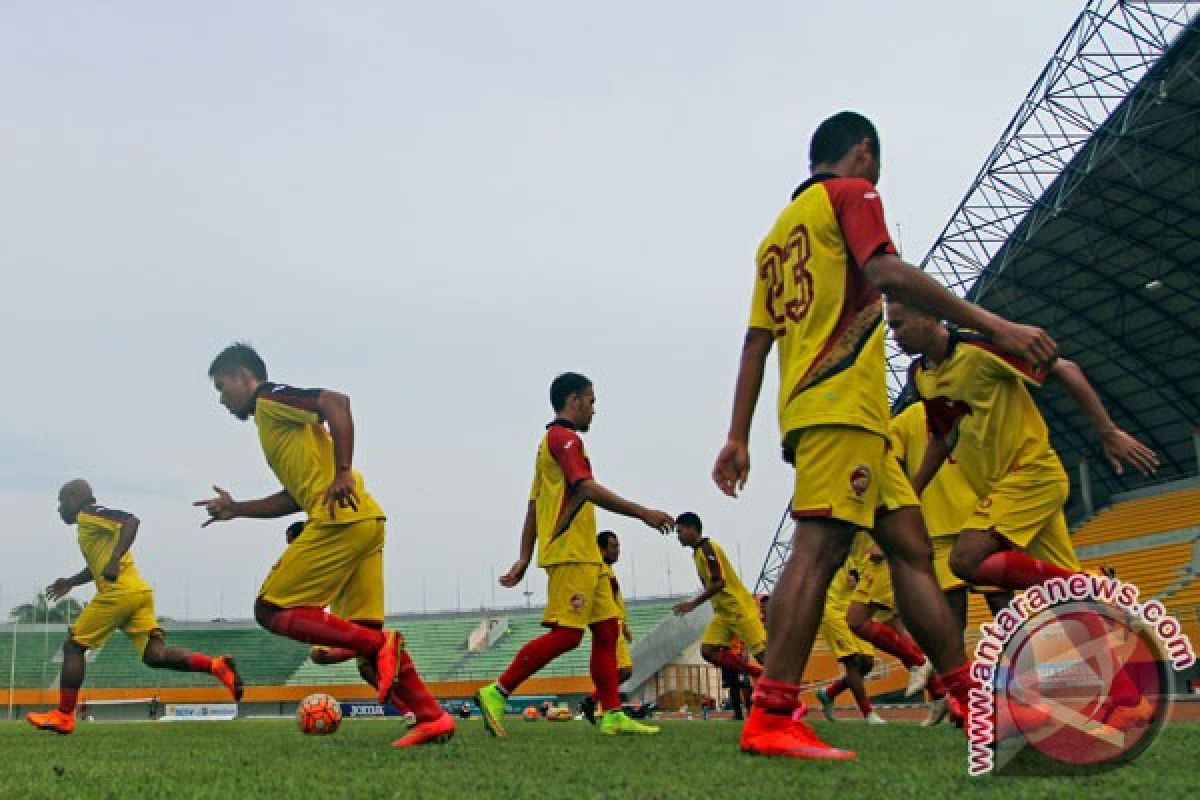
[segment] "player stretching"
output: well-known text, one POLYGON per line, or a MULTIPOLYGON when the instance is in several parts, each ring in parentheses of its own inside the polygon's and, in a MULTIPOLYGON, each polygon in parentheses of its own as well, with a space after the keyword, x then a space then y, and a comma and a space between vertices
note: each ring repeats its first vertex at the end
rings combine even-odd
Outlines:
POLYGON ((963 645, 931 569, 929 544, 916 500, 897 465, 885 456, 888 418, 881 291, 966 325, 991 332, 1000 346, 1036 362, 1049 362, 1055 355, 1055 343, 1040 329, 1014 324, 957 297, 897 256, 884 223, 882 206, 875 186, 880 170, 880 142, 874 126, 861 115, 844 111, 820 124, 810 144, 811 177, 797 189, 758 250, 753 305, 741 359, 729 432, 712 471, 715 483, 732 498, 748 479, 750 427, 770 349, 779 342, 780 391, 778 409, 784 448, 796 467, 792 512, 796 520, 795 543, 774 590, 768 616, 768 643, 764 677, 757 682, 754 708, 742 731, 741 748, 750 753, 806 758, 852 759, 855 754, 828 746, 801 720, 793 721, 801 677, 810 654, 831 576, 845 559, 854 531, 871 528, 887 555, 902 616, 910 631, 943 675, 948 691, 965 699, 972 685, 963 645), (893 482, 898 511, 875 517, 884 490, 893 482))
POLYGON ((260 589, 254 608, 258 623, 273 633, 306 643, 348 650, 371 664, 381 705, 393 695, 416 714, 418 724, 393 744, 402 748, 447 739, 454 734, 455 722, 428 692, 404 648, 400 633, 375 627, 383 618, 383 550, 385 534, 384 512, 364 487, 361 475, 352 468, 354 429, 348 396, 326 389, 304 389, 268 382, 266 365, 251 347, 238 343, 224 349, 208 369, 222 404, 241 421, 253 416, 266 460, 283 487, 275 494, 256 500, 238 501, 215 485, 216 497, 195 503, 204 506, 211 518, 203 525, 240 518, 276 518, 304 510, 308 520, 297 538, 289 544, 260 589), (336 601, 346 618, 324 611, 336 601))
MULTIPOLYGON (((1069 492, 1069 479, 1049 440, 1048 429, 1025 384, 1040 386, 1046 379, 1058 379, 1096 429, 1113 469, 1120 475, 1125 461, 1146 475, 1156 470, 1158 462, 1154 452, 1114 424, 1084 373, 1071 361, 1057 358, 1048 369, 998 351, 991 337, 947 327, 932 315, 901 302, 889 302, 888 319, 898 346, 917 357, 910 371, 910 383, 924 400, 930 427, 934 434, 915 483, 922 487, 951 453, 965 479, 980 499, 963 526, 948 560, 952 571, 964 581, 1012 590, 1026 589, 1053 577, 1067 577, 1082 570, 1070 540, 1063 508, 1069 492)), ((1115 727, 1149 707, 1123 670, 1116 673, 1102 719, 1115 727)), ((1092 620, 1093 635, 1104 636, 1102 622, 1092 620)))
POLYGON ((38 728, 68 735, 75 729, 75 707, 86 672, 85 651, 103 646, 115 630, 122 629, 147 667, 211 674, 229 689, 235 701, 241 701, 243 687, 233 659, 228 656, 213 657, 165 645, 165 634, 155 618, 152 589, 135 567, 130 550, 140 524, 135 515, 97 505, 90 484, 79 479, 68 482, 58 491, 59 514, 65 524, 78 526, 78 542, 87 566, 73 576, 58 579, 45 590, 49 600, 54 601, 66 596, 73 588, 95 581, 96 594, 70 628, 63 649, 59 707, 53 711, 27 713, 26 720, 38 728))
POLYGON ((680 544, 693 550, 693 559, 704 590, 696 597, 676 604, 673 609, 676 615, 685 615, 711 599, 714 615, 703 635, 701 642, 701 655, 704 660, 718 667, 749 675, 755 679, 762 674, 762 667, 746 658, 734 654, 730 646, 736 635, 744 644, 746 653, 751 654, 761 662, 766 648, 766 632, 760 617, 758 603, 744 586, 719 544, 702 534, 702 521, 694 512, 685 512, 676 518, 676 532, 680 544))
POLYGON ((597 544, 595 507, 638 519, 663 533, 669 532, 674 522, 668 514, 625 500, 596 482, 579 433, 587 432, 594 414, 595 395, 591 381, 576 373, 563 373, 552 382, 549 395, 556 417, 547 427, 537 451, 533 483, 522 532, 519 558, 499 581, 505 588, 517 587, 524 576, 537 544, 538 564, 548 572, 548 599, 542 622, 551 631, 525 644, 496 682, 482 688, 476 696, 487 729, 493 736, 506 737, 502 721, 507 699, 527 679, 551 661, 580 645, 585 628, 592 631, 590 670, 599 704, 606 710, 600 727, 603 734, 657 734, 658 728, 633 721, 621 710, 617 669, 617 643, 620 636, 620 616, 597 544))
MULTIPOLYGON (((627 623, 627 613, 617 577, 613 568, 620 556, 620 545, 616 534, 611 531, 603 531, 598 534, 597 541, 604 562, 603 577, 609 581, 614 601, 619 611, 619 621, 621 633, 617 641, 617 675, 618 685, 625 683, 632 676, 633 664, 629 644, 634 640, 627 623)), ((596 724, 597 699, 594 692, 581 703, 582 713, 591 724, 596 724)))

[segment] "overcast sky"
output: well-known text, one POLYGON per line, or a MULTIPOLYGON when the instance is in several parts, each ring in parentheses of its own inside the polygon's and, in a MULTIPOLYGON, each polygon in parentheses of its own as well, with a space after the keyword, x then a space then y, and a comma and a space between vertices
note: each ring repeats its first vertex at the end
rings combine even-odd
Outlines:
MULTIPOLYGON (((872 3, 546 2, 500 3, 10 3, 0 27, 0 256, 4 277, 4 413, 0 417, 0 499, 4 512, 0 605, 11 606, 83 564, 72 533, 55 515, 56 488, 74 476, 91 479, 101 502, 136 513, 144 522, 133 552, 164 616, 248 617, 258 584, 282 548, 284 521, 240 521, 199 529, 205 514, 191 506, 214 482, 245 498, 276 490, 252 426, 226 414, 205 375, 211 356, 235 338, 258 346, 276 381, 342 390, 351 396, 357 432, 356 464, 388 514, 387 603, 389 611, 519 604, 524 597, 493 582, 515 559, 536 446, 549 418, 548 383, 561 370, 580 370, 596 381, 597 416, 586 440, 599 481, 629 498, 676 513, 694 509, 752 585, 790 493, 790 471, 777 457, 773 374, 755 420, 751 485, 736 503, 720 495, 707 476, 726 429, 758 242, 807 170, 807 138, 822 118, 848 107, 873 117, 883 137, 882 193, 893 233, 913 261, 927 252, 1082 3, 872 3)), ((639 523, 601 513, 625 544, 619 573, 628 596, 680 591, 697 584, 687 552, 639 523)), ((544 598, 544 574, 530 570, 534 603, 544 598)))

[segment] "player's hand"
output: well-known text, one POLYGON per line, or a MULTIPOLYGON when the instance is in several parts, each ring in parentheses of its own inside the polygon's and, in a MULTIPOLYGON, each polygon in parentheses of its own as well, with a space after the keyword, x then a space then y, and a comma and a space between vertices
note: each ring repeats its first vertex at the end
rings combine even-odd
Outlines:
POLYGON ((648 526, 657 530, 662 534, 666 535, 671 533, 674 528, 675 523, 673 517, 664 511, 652 510, 646 510, 640 515, 640 519, 648 526))
POLYGON ((750 461, 747 443, 729 439, 719 453, 712 471, 712 479, 719 489, 729 497, 736 498, 739 491, 743 490, 747 482, 750 469, 750 461))
POLYGON ((333 480, 325 492, 322 503, 327 506, 331 519, 336 517, 336 508, 348 508, 358 511, 358 498, 356 491, 353 471, 349 469, 341 469, 336 472, 333 480))
POLYGON ((633 643, 634 637, 631 631, 628 626, 623 623, 622 625, 623 631, 623 635, 627 643, 633 643))
POLYGON ((691 600, 686 600, 678 603, 673 606, 673 611, 676 616, 683 616, 695 609, 695 603, 691 600))
POLYGON ((1020 357, 1039 368, 1048 369, 1057 358, 1058 352, 1057 344, 1044 330, 1038 327, 1005 321, 1003 325, 993 334, 993 341, 996 346, 1012 354, 1020 357))
POLYGON ((1121 429, 1115 427, 1101 435, 1104 451, 1117 475, 1123 474, 1125 461, 1146 475, 1155 473, 1159 465, 1158 459, 1154 451, 1121 429))
POLYGON ((48 600, 56 601, 65 597, 73 588, 73 584, 69 579, 64 577, 56 580, 44 590, 48 600))
POLYGON ((215 485, 213 487, 216 497, 194 501, 193 506, 199 507, 203 505, 210 518, 200 526, 206 527, 214 522, 231 520, 237 517, 235 509, 235 502, 228 492, 215 485))
POLYGON ((112 582, 116 581, 119 573, 119 564, 110 564, 103 569, 102 576, 107 581, 112 582))
POLYGON ((525 559, 518 559, 506 573, 497 580, 504 588, 513 588, 519 585, 522 580, 529 565, 529 561, 525 559))

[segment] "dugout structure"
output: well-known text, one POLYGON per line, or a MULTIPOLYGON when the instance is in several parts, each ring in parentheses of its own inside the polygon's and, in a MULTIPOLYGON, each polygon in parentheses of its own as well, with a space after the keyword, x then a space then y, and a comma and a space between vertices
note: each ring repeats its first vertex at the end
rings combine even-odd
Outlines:
MULTIPOLYGON (((950 289, 1008 317, 1045 327, 1058 341, 1062 354, 1079 364, 1097 388, 1117 423, 1155 449, 1162 461, 1159 475, 1150 479, 1114 475, 1087 420, 1061 389, 1047 387, 1037 398, 1072 483, 1067 516, 1074 522, 1118 492, 1196 476, 1200 419, 1200 2, 1130 2, 1091 0, 1077 18, 1012 119, 921 266, 950 289)), ((791 525, 785 514, 766 557, 755 591, 769 593, 790 549, 791 525)), ((889 385, 898 408, 911 400, 905 383, 909 358, 888 342, 889 385)))

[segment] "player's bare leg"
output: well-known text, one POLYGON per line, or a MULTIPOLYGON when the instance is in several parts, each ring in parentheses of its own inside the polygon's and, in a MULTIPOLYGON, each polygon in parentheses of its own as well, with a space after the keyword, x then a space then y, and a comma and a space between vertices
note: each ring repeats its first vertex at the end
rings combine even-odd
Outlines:
POLYGON ((873 535, 886 555, 894 584, 897 609, 915 639, 942 676, 942 683, 948 693, 964 708, 968 707, 968 696, 974 680, 970 677, 961 631, 935 578, 932 565, 932 549, 919 508, 907 507, 880 516, 873 535))
POLYGON ((30 712, 26 714, 26 720, 35 727, 61 734, 71 734, 75 726, 75 710, 79 692, 86 674, 86 648, 69 637, 63 644, 63 663, 60 675, 60 696, 58 708, 45 712, 30 712))
POLYGON ((742 732, 741 745, 743 751, 758 754, 813 759, 852 759, 856 754, 826 745, 802 720, 792 720, 792 714, 799 705, 799 685, 818 630, 828 587, 834 574, 847 557, 855 529, 853 525, 837 520, 806 520, 797 521, 791 553, 775 586, 767 612, 768 641, 763 675, 757 682, 753 698, 753 707, 742 732))
POLYGON ((157 669, 169 669, 174 671, 204 673, 212 675, 220 681, 230 692, 236 702, 240 702, 244 689, 243 681, 238 673, 234 659, 225 655, 213 658, 203 654, 176 647, 167 647, 161 635, 151 635, 141 658, 146 666, 157 669))

